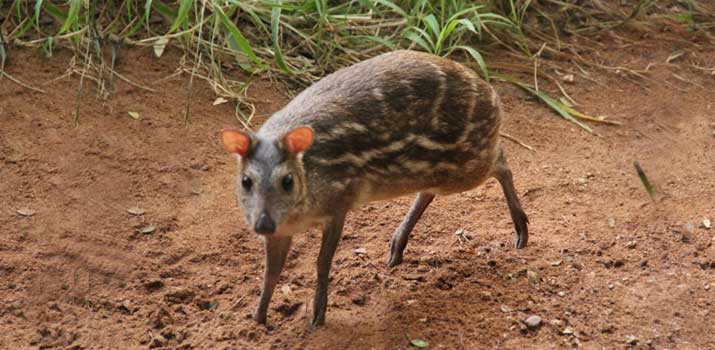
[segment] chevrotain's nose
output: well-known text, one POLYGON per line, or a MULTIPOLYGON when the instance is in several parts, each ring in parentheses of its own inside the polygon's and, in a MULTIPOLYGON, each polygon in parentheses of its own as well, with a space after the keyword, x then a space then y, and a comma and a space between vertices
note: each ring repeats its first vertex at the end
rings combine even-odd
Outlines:
POLYGON ((270 234, 274 233, 276 228, 275 223, 270 217, 267 212, 263 212, 255 222, 254 231, 259 234, 270 234))

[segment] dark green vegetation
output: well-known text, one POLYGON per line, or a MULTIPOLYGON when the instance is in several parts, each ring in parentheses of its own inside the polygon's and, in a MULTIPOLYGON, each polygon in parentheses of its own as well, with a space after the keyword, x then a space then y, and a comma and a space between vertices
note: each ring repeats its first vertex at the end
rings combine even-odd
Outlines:
MULTIPOLYGON (((33 0, 3 1, 0 10, 0 70, 15 46, 35 47, 49 58, 58 47, 70 48, 76 54, 68 73, 80 75, 79 96, 85 79, 95 82, 103 96, 110 94, 112 79, 119 78, 144 89, 152 89, 129 80, 114 70, 114 63, 121 51, 133 46, 152 46, 159 57, 167 45, 179 46, 186 54, 179 72, 188 74, 189 96, 194 77, 209 80, 218 95, 236 101, 236 110, 243 122, 250 122, 252 107, 245 91, 254 79, 268 76, 304 86, 330 72, 383 51, 401 48, 412 48, 467 61, 486 78, 510 81, 531 93, 563 117, 590 131, 580 120, 607 122, 601 118, 586 116, 573 109, 571 99, 561 83, 576 75, 588 80, 589 70, 616 70, 635 77, 642 76, 645 72, 621 67, 608 67, 595 58, 596 45, 583 45, 593 37, 619 29, 645 32, 669 26, 688 32, 701 32, 711 39, 715 23, 715 5, 706 0, 477 0, 418 0, 396 1, 385 0, 305 1, 277 0, 105 0, 33 0), (224 70, 233 67, 243 69, 249 78, 234 81, 223 74, 224 70), (550 92, 539 90, 539 78, 549 82, 550 92)), ((0 78, 24 84, 3 72, 0 78)))

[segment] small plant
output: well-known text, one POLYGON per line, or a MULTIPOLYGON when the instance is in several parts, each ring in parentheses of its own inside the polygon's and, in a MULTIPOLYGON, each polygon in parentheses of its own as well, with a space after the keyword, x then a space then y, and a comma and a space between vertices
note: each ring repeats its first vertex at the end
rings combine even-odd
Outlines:
MULTIPOLYGON (((472 35, 482 38, 484 27, 490 25, 498 25, 508 27, 515 25, 509 20, 497 14, 479 12, 486 6, 480 5, 463 8, 466 4, 462 1, 453 1, 448 4, 446 0, 441 0, 438 5, 434 5, 428 1, 417 1, 417 23, 406 28, 401 34, 406 38, 426 51, 438 55, 446 56, 457 50, 462 50, 468 53, 478 64, 485 78, 489 80, 489 74, 486 63, 478 50, 471 46, 465 45, 465 36, 472 35)), ((408 16, 403 10, 402 15, 408 16)))

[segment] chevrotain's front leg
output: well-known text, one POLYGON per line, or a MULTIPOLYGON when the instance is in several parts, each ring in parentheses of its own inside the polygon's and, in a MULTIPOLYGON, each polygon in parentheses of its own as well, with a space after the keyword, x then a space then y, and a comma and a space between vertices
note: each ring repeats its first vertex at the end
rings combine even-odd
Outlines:
POLYGON ((287 254, 291 244, 291 237, 279 237, 265 236, 265 257, 264 280, 259 303, 253 316, 254 321, 262 324, 266 324, 268 307, 281 272, 285 263, 287 254))
POLYGON ((333 217, 323 230, 322 241, 317 263, 317 284, 314 298, 313 309, 313 316, 311 324, 316 327, 325 323, 325 317, 328 295, 328 281, 333 257, 342 234, 343 226, 346 212, 342 212, 333 217))

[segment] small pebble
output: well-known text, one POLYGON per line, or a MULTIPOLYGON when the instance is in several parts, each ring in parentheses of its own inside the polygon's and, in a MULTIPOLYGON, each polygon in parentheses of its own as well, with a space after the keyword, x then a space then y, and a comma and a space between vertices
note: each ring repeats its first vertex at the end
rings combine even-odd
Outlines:
POLYGON ((628 335, 625 340, 627 344, 632 345, 634 345, 633 346, 638 344, 639 340, 638 338, 632 335, 628 335))
POLYGON ((616 226, 616 222, 615 218, 611 217, 609 217, 608 220, 608 227, 610 228, 614 228, 616 226))
POLYGON ((151 344, 150 347, 154 348, 159 347, 163 347, 166 343, 167 342, 166 338, 159 334, 155 334, 151 344))
POLYGON ((132 313, 132 309, 131 304, 129 300, 124 300, 121 304, 120 302, 119 309, 124 312, 130 314, 132 313))
POLYGON ((575 333, 572 327, 566 327, 562 332, 562 334, 567 335, 573 335, 575 333))
POLYGON ((34 336, 33 336, 30 341, 30 345, 36 345, 40 343, 42 339, 40 335, 39 334, 34 336))
POLYGON ((558 291, 558 296, 563 297, 567 294, 565 293, 567 292, 561 291, 559 293, 558 291))
POLYGON ((529 329, 536 329, 541 326, 542 322, 541 316, 533 315, 527 318, 524 322, 529 329))
POLYGON ((687 223, 684 227, 685 227, 685 229, 688 233, 693 234, 695 230, 695 225, 691 223, 687 223))
POLYGON ((540 275, 536 272, 532 270, 527 270, 527 278, 530 284, 534 285, 535 284, 539 283, 541 280, 541 279, 540 275))
POLYGON ((358 248, 354 250, 354 253, 360 255, 365 255, 367 252, 366 248, 361 248, 363 247, 359 248, 358 248))
POLYGON ((25 207, 17 210, 16 211, 19 215, 27 217, 34 215, 35 211, 26 207, 25 207))

